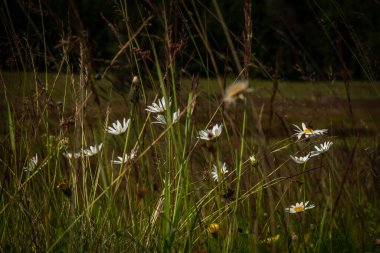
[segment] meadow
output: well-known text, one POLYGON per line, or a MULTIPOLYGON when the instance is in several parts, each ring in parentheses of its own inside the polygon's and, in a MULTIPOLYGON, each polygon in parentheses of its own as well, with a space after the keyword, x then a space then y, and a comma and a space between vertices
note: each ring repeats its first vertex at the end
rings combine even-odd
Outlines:
MULTIPOLYGON (((36 33, 16 33, 17 20, 11 16, 8 4, 1 14, 7 33, 11 55, 0 69, 0 117, 3 121, 0 125, 0 252, 380 252, 380 152, 380 92, 370 60, 355 43, 348 50, 363 72, 359 80, 352 79, 338 46, 333 49, 339 64, 320 67, 331 71, 318 81, 306 62, 305 70, 291 64, 282 69, 279 56, 273 66, 266 66, 261 59, 252 25, 252 1, 242 1, 241 26, 230 27, 217 2, 208 5, 200 1, 170 1, 155 5, 149 1, 129 5, 126 1, 114 1, 114 19, 100 18, 114 39, 106 44, 109 58, 100 60, 90 42, 97 44, 85 31, 83 17, 76 13, 75 1, 69 0, 69 22, 55 26, 45 23, 52 15, 46 4, 23 10, 29 21, 36 21, 31 30, 36 33), (282 78, 286 68, 297 68, 303 78, 282 78), (211 34, 216 26, 224 38, 219 45, 211 34), (55 36, 62 38, 54 45, 49 42, 55 36), (35 13, 41 14, 40 24, 33 18, 35 13)), ((347 36, 357 42, 354 31, 347 36)), ((326 20, 332 26, 336 23, 326 20)))
POLYGON ((223 106, 226 94, 220 94, 215 80, 200 79, 196 89, 191 90, 191 80, 184 80, 180 90, 165 95, 156 87, 145 89, 141 84, 137 103, 113 91, 110 83, 102 83, 104 90, 110 91, 99 104, 85 93, 85 106, 78 102, 80 95, 74 84, 81 81, 79 76, 47 75, 47 83, 53 83, 54 87, 44 91, 43 87, 33 85, 34 77, 31 73, 19 75, 4 72, 3 79, 6 85, 3 94, 2 156, 1 251, 111 251, 116 252, 125 251, 228 252, 269 251, 322 252, 331 251, 348 252, 377 250, 375 242, 379 235, 378 222, 379 216, 378 201, 374 192, 378 190, 378 139, 377 135, 379 112, 378 102, 370 83, 354 82, 352 86, 353 122, 348 112, 343 83, 281 83, 273 107, 276 113, 269 130, 269 107, 272 85, 270 81, 250 80, 248 85, 252 89, 228 106, 223 106), (150 103, 164 100, 171 98, 171 105, 161 112, 168 124, 155 124, 157 113, 146 111, 150 103), (329 149, 299 165, 289 156, 306 156, 325 141, 334 143, 329 149), (298 140, 293 124, 299 125, 303 122, 316 129, 328 129, 323 135, 304 135, 298 140), (306 200, 315 207, 295 214, 286 212, 285 208, 306 200), (123 119, 130 119, 128 126, 114 135, 104 130, 118 120, 123 124, 123 119), (207 132, 205 139, 200 138, 200 131, 213 128, 218 123, 221 129, 207 132), (173 123, 173 113, 180 108, 179 120, 173 123))

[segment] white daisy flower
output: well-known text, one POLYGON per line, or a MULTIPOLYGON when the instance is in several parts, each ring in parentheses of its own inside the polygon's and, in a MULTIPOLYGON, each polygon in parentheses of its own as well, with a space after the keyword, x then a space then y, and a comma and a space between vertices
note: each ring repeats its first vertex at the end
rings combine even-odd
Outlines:
POLYGON ((328 141, 321 144, 320 143, 320 147, 316 146, 314 146, 315 150, 310 152, 310 157, 317 156, 320 154, 327 152, 329 149, 333 144, 333 142, 328 141))
POLYGON ((227 173, 228 173, 227 166, 226 168, 226 163, 224 162, 221 168, 218 168, 214 163, 213 168, 213 169, 211 173, 212 177, 214 180, 214 181, 218 182, 219 178, 218 174, 223 175, 227 173))
POLYGON ((101 151, 103 143, 102 145, 102 143, 98 146, 91 146, 87 149, 83 150, 84 155, 88 156, 92 156, 96 154, 100 151, 101 151))
MULTIPOLYGON (((151 123, 154 123, 167 125, 167 122, 165 116, 161 114, 159 114, 154 118, 157 120, 151 123)), ((173 113, 173 119, 172 117, 173 124, 175 123, 179 120, 180 110, 179 108, 177 111, 173 113)))
POLYGON ((298 136, 297 137, 299 140, 303 135, 306 137, 311 137, 317 135, 322 135, 326 133, 327 133, 328 130, 326 129, 315 130, 306 127, 305 123, 302 123, 302 128, 294 124, 292 125, 296 127, 294 136, 298 136))
POLYGON ((306 203, 300 202, 301 203, 296 203, 296 205, 291 205, 289 208, 285 208, 285 212, 292 213, 297 213, 302 212, 306 210, 314 208, 315 206, 316 205, 312 204, 308 206, 309 201, 304 202, 306 203))
POLYGON ((166 124, 166 120, 164 116, 165 115, 159 114, 154 118, 157 120, 151 123, 166 124))
POLYGON ((130 123, 130 119, 126 120, 124 117, 123 121, 123 125, 118 119, 116 122, 112 123, 112 127, 110 126, 104 130, 107 132, 114 135, 118 135, 124 133, 127 129, 130 123))
POLYGON ((167 104, 165 100, 165 97, 162 97, 162 100, 158 99, 158 103, 152 103, 152 105, 147 107, 147 109, 146 110, 153 113, 160 113, 166 111, 167 108, 168 107, 171 105, 171 99, 169 96, 169 105, 167 106, 167 104))
POLYGON ((221 135, 222 129, 222 124, 220 124, 220 127, 217 123, 212 129, 208 129, 199 131, 199 134, 197 138, 203 139, 204 140, 208 140, 208 141, 212 140, 216 138, 221 135))
POLYGON ((72 158, 76 159, 80 158, 82 155, 82 153, 80 152, 71 153, 69 152, 64 152, 63 155, 64 156, 68 159, 74 159, 72 158))
POLYGON ((38 160, 38 156, 36 153, 35 156, 31 158, 28 162, 28 165, 22 169, 24 169, 24 171, 29 172, 30 172, 37 166, 38 160))
POLYGON ((310 159, 311 155, 310 152, 309 154, 303 157, 302 156, 298 157, 290 155, 290 156, 294 162, 299 163, 297 164, 302 164, 306 162, 310 159))
POLYGON ((133 149, 132 149, 131 153, 129 155, 127 154, 124 155, 124 157, 119 156, 118 155, 117 160, 115 160, 111 161, 115 164, 124 164, 128 162, 129 161, 133 160, 137 155, 137 149, 139 147, 137 147, 133 149))

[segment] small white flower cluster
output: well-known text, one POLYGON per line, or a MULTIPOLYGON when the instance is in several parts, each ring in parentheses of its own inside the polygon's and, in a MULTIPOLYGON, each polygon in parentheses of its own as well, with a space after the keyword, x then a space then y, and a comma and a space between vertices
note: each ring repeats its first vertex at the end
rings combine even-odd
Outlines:
MULTIPOLYGON (((219 137, 220 136, 222 132, 223 126, 222 124, 218 125, 219 124, 215 124, 211 129, 201 130, 198 133, 198 134, 197 138, 200 139, 208 141, 212 141, 219 137)), ((219 177, 224 175, 229 172, 228 171, 225 161, 220 168, 216 165, 214 163, 211 173, 211 175, 214 181, 218 182, 219 181, 219 177)))
POLYGON ((90 147, 86 149, 82 149, 78 152, 72 153, 68 152, 64 152, 63 154, 66 158, 71 159, 77 159, 81 157, 90 156, 92 156, 96 154, 102 150, 102 148, 103 144, 101 143, 100 145, 96 146, 90 146, 90 147))
POLYGON ((63 155, 64 156, 68 159, 77 159, 81 157, 82 155, 82 153, 80 152, 70 153, 72 152, 64 152, 63 155))
MULTIPOLYGON (((323 143, 318 147, 319 146, 314 146, 315 150, 314 150, 310 152, 305 156, 299 156, 301 157, 294 156, 290 156, 293 161, 299 164, 302 164, 306 162, 312 157, 317 156, 328 151, 333 144, 333 142, 329 141, 323 143)), ((305 123, 302 123, 302 130, 299 126, 295 125, 293 125, 297 128, 295 129, 296 133, 292 136, 297 136, 298 139, 301 139, 303 135, 307 138, 311 138, 309 137, 324 135, 329 130, 325 129, 315 130, 306 127, 305 123)))
POLYGON ((333 142, 329 141, 327 141, 320 145, 320 147, 316 146, 313 147, 316 149, 310 152, 310 157, 317 156, 328 151, 333 144, 333 142))
POLYGON ((86 156, 92 156, 96 154, 101 151, 103 145, 101 142, 101 144, 97 146, 95 145, 96 146, 91 146, 87 149, 82 150, 83 154, 86 156))
MULTIPOLYGON (((109 127, 105 129, 105 131, 111 134, 115 135, 119 135, 125 132, 128 128, 130 124, 130 119, 126 120, 124 117, 123 122, 123 124, 121 124, 117 119, 116 123, 113 123, 112 126, 114 127, 109 127)), ((137 153, 137 147, 133 149, 132 150, 130 155, 126 154, 125 153, 124 157, 118 156, 118 160, 112 160, 112 163, 117 164, 124 164, 129 161, 130 161, 136 157, 137 153)), ((162 107, 162 105, 160 102, 160 106, 162 107)))
POLYGON ((316 146, 313 147, 316 149, 310 152, 305 156, 301 156, 299 157, 290 155, 293 161, 299 164, 302 164, 306 162, 312 157, 317 156, 328 151, 333 144, 333 142, 329 141, 328 141, 321 144, 320 147, 316 146))
MULTIPOLYGON (((77 159, 81 157, 90 156, 92 156, 100 152, 102 149, 103 144, 101 143, 100 145, 96 146, 91 146, 87 149, 83 149, 83 148, 78 152, 70 153, 72 152, 64 152, 63 154, 66 158, 71 159, 77 159)), ((124 117, 122 123, 118 120, 116 122, 112 123, 112 126, 109 126, 104 129, 105 132, 114 135, 119 135, 125 132, 128 128, 130 123, 130 119, 126 120, 124 117)))
POLYGON ((215 124, 212 129, 208 129, 199 131, 197 138, 209 141, 213 140, 221 135, 222 131, 223 124, 219 124, 221 125, 215 124))
MULTIPOLYGON (((295 163, 301 164, 305 163, 312 157, 317 156, 328 151, 333 144, 334 143, 330 141, 326 141, 318 146, 314 146, 314 149, 305 156, 290 156, 295 163)), ((297 136, 298 141, 304 136, 306 140, 315 136, 319 136, 323 135, 329 131, 325 129, 314 130, 306 127, 305 123, 302 123, 302 128, 296 125, 293 125, 296 127, 295 131, 296 133, 292 136, 297 136)), ((285 208, 285 212, 293 214, 303 212, 316 206, 313 204, 308 205, 309 201, 297 203, 287 208, 285 208)))
MULTIPOLYGON (((100 145, 96 146, 97 145, 88 147, 90 148, 84 149, 83 148, 78 152, 73 152, 75 153, 68 152, 64 152, 63 154, 66 158, 71 159, 77 159, 81 157, 89 157, 97 154, 102 150, 103 144, 102 142, 100 145)), ((104 131, 113 135, 119 135, 125 133, 128 128, 130 124, 130 119, 126 120, 124 117, 122 122, 121 123, 118 119, 116 122, 112 123, 112 126, 105 127, 104 131)), ((130 160, 135 158, 137 153, 137 148, 133 149, 130 155, 125 155, 124 158, 118 156, 118 160, 111 161, 115 164, 123 164, 130 160)))
POLYGON ((133 160, 137 155, 137 151, 138 147, 134 148, 133 148, 130 154, 125 154, 124 157, 120 156, 119 155, 117 160, 116 160, 111 161, 115 164, 124 164, 128 162, 129 161, 133 160))
MULTIPOLYGON (((154 123, 166 125, 169 123, 166 120, 165 116, 161 114, 159 114, 154 118, 157 120, 151 123, 154 123)), ((179 119, 180 113, 180 109, 177 110, 177 111, 173 113, 173 117, 172 118, 173 124, 177 122, 179 119)))
MULTIPOLYGON (((162 113, 166 111, 171 105, 171 99, 169 96, 169 103, 166 103, 165 97, 162 97, 160 100, 159 98, 157 103, 152 103, 152 105, 147 107, 146 110, 152 113, 162 113)), ((167 118, 166 120, 165 115, 161 114, 159 114, 155 116, 155 120, 157 120, 151 123, 155 123, 164 125, 167 125, 168 123, 167 118)), ((172 122, 173 124, 177 122, 178 122, 180 115, 180 109, 178 109, 178 110, 174 112, 172 118, 172 122)))

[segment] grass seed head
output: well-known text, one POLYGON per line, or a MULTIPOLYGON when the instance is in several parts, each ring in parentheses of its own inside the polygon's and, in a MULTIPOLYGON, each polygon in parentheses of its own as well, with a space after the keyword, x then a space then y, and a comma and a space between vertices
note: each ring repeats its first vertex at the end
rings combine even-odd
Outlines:
POLYGON ((228 105, 235 103, 238 98, 242 98, 244 97, 243 94, 246 93, 252 92, 252 90, 249 86, 248 80, 242 80, 230 85, 230 86, 227 87, 224 94, 223 101, 228 105))

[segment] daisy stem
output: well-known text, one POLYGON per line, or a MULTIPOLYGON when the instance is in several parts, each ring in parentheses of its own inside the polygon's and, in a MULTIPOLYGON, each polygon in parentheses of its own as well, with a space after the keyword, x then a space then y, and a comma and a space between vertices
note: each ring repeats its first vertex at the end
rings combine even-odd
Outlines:
POLYGON ((303 187, 302 191, 303 199, 304 204, 306 200, 306 182, 305 177, 306 165, 306 161, 303 166, 303 171, 302 175, 303 187))
MULTIPOLYGON (((171 162, 168 162, 166 168, 165 176, 164 189, 164 196, 165 194, 164 201, 164 222, 163 226, 164 232, 164 237, 165 241, 164 245, 165 249, 169 249, 170 247, 170 226, 171 222, 170 215, 170 207, 171 203, 170 186, 171 182, 170 178, 171 170, 171 162)), ((172 151, 171 146, 172 148, 171 142, 169 137, 169 142, 167 148, 168 152, 167 153, 168 157, 168 161, 171 161, 170 158, 172 151)))
POLYGON ((328 234, 330 241, 329 239, 330 245, 330 250, 332 250, 332 238, 333 222, 331 220, 333 219, 333 215, 332 211, 334 206, 333 199, 332 179, 331 169, 329 167, 328 174, 329 184, 330 208, 330 219, 331 219, 329 223, 329 230, 328 234))
MULTIPOLYGON (((129 140, 128 142, 129 138, 131 129, 131 125, 129 125, 126 135, 123 148, 123 152, 122 156, 123 158, 122 162, 120 166, 120 169, 122 169, 126 166, 124 166, 125 162, 125 157, 128 144, 129 140)), ((122 181, 122 179, 120 179, 120 180, 117 184, 115 188, 115 190, 114 195, 115 195, 119 188, 122 181)), ((126 176, 126 179, 128 183, 129 177, 129 172, 126 176)), ((133 114, 133 110, 132 108, 131 115, 133 114)))
MULTIPOLYGON (((216 151, 215 155, 217 170, 216 169, 218 179, 217 182, 217 187, 218 191, 217 192, 216 199, 218 211, 223 211, 221 209, 221 205, 220 196, 224 187, 223 186, 225 183, 222 177, 224 177, 224 174, 223 176, 220 167, 221 169, 222 164, 220 160, 220 151, 219 142, 217 142, 216 147, 216 151)), ((219 217, 222 217, 222 212, 219 215, 219 217)))
MULTIPOLYGON (((244 98, 244 105, 243 122, 241 139, 241 143, 239 156, 237 160, 237 167, 236 174, 237 178, 236 189, 236 198, 235 209, 234 211, 236 215, 238 205, 239 193, 241 176, 242 164, 244 149, 245 132, 246 128, 246 120, 247 116, 246 111, 246 98, 244 98)), ((233 216, 236 217, 236 216, 237 215, 233 216)))
POLYGON ((304 234, 304 225, 303 221, 304 215, 301 214, 299 216, 300 234, 301 238, 301 242, 304 248, 304 252, 306 253, 307 251, 305 239, 304 234), (302 215, 302 217, 300 216, 302 215))

